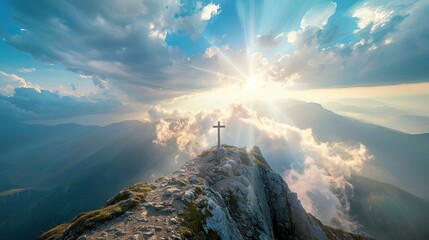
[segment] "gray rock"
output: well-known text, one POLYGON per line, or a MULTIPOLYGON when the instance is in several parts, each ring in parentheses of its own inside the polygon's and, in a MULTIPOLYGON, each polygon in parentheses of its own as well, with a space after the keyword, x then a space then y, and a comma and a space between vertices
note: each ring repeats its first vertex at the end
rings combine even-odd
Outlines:
POLYGON ((192 190, 189 190, 185 191, 185 192, 182 197, 182 200, 188 203, 192 201, 192 200, 195 196, 194 192, 192 190))
POLYGON ((193 184, 198 184, 199 182, 197 177, 196 176, 192 176, 188 178, 188 181, 193 184))

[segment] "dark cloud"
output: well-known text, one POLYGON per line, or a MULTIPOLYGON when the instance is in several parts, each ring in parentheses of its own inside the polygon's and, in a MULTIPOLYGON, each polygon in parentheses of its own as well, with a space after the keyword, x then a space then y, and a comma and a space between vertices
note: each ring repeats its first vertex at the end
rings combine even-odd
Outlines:
POLYGON ((95 101, 84 97, 62 96, 56 93, 45 90, 40 90, 40 92, 33 88, 17 88, 14 95, 9 97, 0 95, 0 117, 12 117, 24 120, 47 119, 72 117, 90 114, 121 113, 129 111, 122 103, 114 100, 101 100, 95 101))
POLYGON ((75 72, 93 76, 93 83, 100 88, 106 88, 108 82, 127 93, 135 84, 151 91, 159 89, 175 88, 194 89, 194 85, 186 79, 184 84, 180 78, 169 74, 175 72, 176 62, 187 61, 181 52, 171 48, 165 44, 164 40, 167 33, 181 31, 193 36, 201 34, 210 18, 219 13, 221 7, 210 3, 206 5, 196 3, 183 5, 179 2, 171 0, 163 1, 154 0, 144 1, 135 0, 125 1, 115 0, 99 1, 68 0, 48 1, 14 0, 8 2, 13 11, 14 19, 18 26, 29 30, 7 37, 8 43, 42 61, 61 64, 75 72))
POLYGON ((15 13, 15 19, 19 25, 25 26, 28 31, 13 36, 8 39, 9 43, 15 47, 31 54, 35 57, 45 61, 64 64, 64 65, 97 75, 108 75, 115 78, 123 78, 162 79, 162 68, 171 64, 168 50, 158 38, 150 38, 151 28, 149 22, 155 22, 158 17, 162 15, 163 5, 154 1, 149 1, 144 4, 137 1, 130 1, 119 4, 118 1, 60 1, 41 1, 37 2, 26 0, 8 1, 15 13))

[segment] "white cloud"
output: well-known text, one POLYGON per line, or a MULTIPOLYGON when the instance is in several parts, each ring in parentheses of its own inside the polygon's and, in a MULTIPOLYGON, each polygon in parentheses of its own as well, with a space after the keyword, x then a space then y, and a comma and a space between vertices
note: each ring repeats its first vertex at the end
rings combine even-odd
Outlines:
POLYGON ((239 146, 246 146, 258 145, 264 153, 268 160, 272 162, 282 162, 290 168, 284 176, 291 189, 297 193, 306 210, 320 219, 325 223, 353 231, 355 226, 348 216, 349 204, 345 192, 352 189, 348 180, 352 172, 360 170, 365 162, 371 158, 364 145, 350 146, 344 143, 333 143, 319 142, 313 135, 311 129, 301 129, 260 116, 255 112, 242 105, 232 105, 226 110, 205 111, 193 113, 189 112, 171 111, 158 107, 152 109, 150 116, 153 122, 157 122, 154 143, 159 144, 175 143, 178 149, 193 156, 216 142, 216 132, 210 127, 219 120, 228 127, 222 132, 222 142, 239 146), (161 116, 161 119, 153 119, 161 116))
POLYGON ((108 89, 108 85, 107 81, 106 81, 103 79, 97 76, 92 76, 92 80, 94 85, 100 89, 108 89))
POLYGON ((383 6, 375 7, 371 7, 367 5, 358 8, 354 11, 352 15, 353 17, 358 19, 357 22, 358 27, 360 30, 365 29, 365 28, 370 26, 371 28, 370 32, 373 32, 380 28, 384 27, 391 19, 394 15, 394 11, 387 8, 387 7, 383 6))
POLYGON ((97 76, 131 100, 137 101, 173 97, 178 94, 176 89, 193 88, 193 84, 185 77, 178 79, 185 58, 184 53, 173 47, 168 46, 165 40, 167 34, 184 33, 195 39, 202 33, 210 20, 221 12, 221 5, 211 3, 203 5, 197 1, 184 4, 180 1, 172 0, 161 1, 157 0, 149 0, 145 1, 135 0, 124 1, 118 0, 108 0, 87 5, 86 1, 60 1, 43 3, 45 11, 42 17, 29 9, 40 8, 40 4, 35 2, 27 3, 13 0, 9 5, 16 15, 16 24, 32 30, 27 32, 21 32, 8 36, 6 40, 12 46, 30 54, 36 59, 50 63, 60 64, 74 72, 81 73, 92 77, 97 76), (159 91, 160 88, 170 88, 175 90, 165 91, 159 91), (82 38, 83 35, 90 35, 92 38, 82 38), (48 27, 40 29, 41 24, 48 27), (65 13, 62 9, 69 9, 65 13))
POLYGON ((9 96, 14 94, 15 88, 33 88, 38 91, 40 91, 41 87, 37 85, 27 81, 24 79, 14 74, 9 74, 2 71, 0 71, 0 94, 6 95, 9 96))
POLYGON ((297 39, 297 32, 295 31, 290 31, 292 32, 288 32, 287 37, 289 43, 294 43, 297 39))
POLYGON ((208 5, 204 6, 201 12, 201 20, 206 21, 210 20, 212 17, 218 15, 220 12, 220 5, 218 4, 209 3, 208 5))
POLYGON ((366 2, 362 4, 357 5, 352 11, 352 17, 357 19, 357 25, 358 29, 354 32, 357 33, 369 27, 370 33, 374 33, 378 30, 388 26, 395 16, 405 16, 411 13, 412 8, 414 1, 410 1, 386 1, 366 2))
POLYGON ((93 77, 90 75, 83 74, 79 74, 79 77, 85 79, 89 79, 93 77))
POLYGON ((280 45, 285 36, 285 33, 282 32, 278 34, 273 34, 273 33, 265 35, 258 35, 256 39, 260 47, 265 48, 272 48, 276 47, 280 45))
POLYGON ((327 2, 322 4, 321 4, 312 8, 308 11, 306 13, 302 19, 301 22, 301 28, 304 29, 307 27, 314 27, 323 28, 327 23, 330 17, 335 13, 337 5, 335 2, 327 2))
POLYGON ((37 70, 35 69, 37 68, 23 68, 19 69, 20 72, 25 73, 31 73, 37 70))

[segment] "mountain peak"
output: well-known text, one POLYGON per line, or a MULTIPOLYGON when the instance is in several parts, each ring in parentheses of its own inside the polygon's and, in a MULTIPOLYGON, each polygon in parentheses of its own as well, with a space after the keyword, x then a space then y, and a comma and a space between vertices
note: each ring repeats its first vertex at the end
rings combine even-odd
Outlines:
POLYGON ((194 239, 370 239, 364 235, 349 233, 323 225, 319 220, 304 211, 295 193, 291 192, 286 183, 280 175, 272 171, 258 147, 248 148, 239 148, 222 144, 220 149, 213 147, 204 151, 197 157, 184 164, 181 169, 167 176, 159 178, 147 183, 139 183, 125 189, 110 199, 102 209, 80 214, 69 223, 60 225, 43 234, 40 239, 194 239))

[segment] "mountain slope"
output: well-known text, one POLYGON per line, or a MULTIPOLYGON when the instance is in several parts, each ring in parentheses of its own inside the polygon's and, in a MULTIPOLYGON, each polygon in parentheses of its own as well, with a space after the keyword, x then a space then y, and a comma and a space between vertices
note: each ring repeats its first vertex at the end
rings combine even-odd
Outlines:
POLYGON ((427 216, 429 216, 429 202, 425 200, 418 198, 391 185, 379 182, 366 178, 354 175, 350 180, 354 187, 353 196, 350 197, 350 215, 362 225, 364 230, 378 239, 422 239, 420 240, 429 239, 429 230, 427 227, 427 216))
POLYGON ((291 101, 281 101, 271 104, 269 108, 264 102, 256 102, 252 105, 260 114, 271 116, 276 120, 280 122, 284 122, 302 128, 311 128, 314 134, 319 140, 328 142, 339 141, 354 144, 361 143, 365 145, 370 153, 374 155, 374 160, 366 162, 361 174, 365 177, 392 184, 408 191, 417 196, 429 199, 429 188, 426 187, 429 180, 429 175, 426 173, 429 168, 429 162, 426 157, 429 156, 429 139, 428 134, 411 135, 394 130, 367 123, 341 116, 323 108, 320 104, 291 101))
POLYGON ((353 234, 325 226, 315 218, 305 212, 300 203, 296 194, 291 192, 280 175, 273 172, 257 147, 246 149, 223 145, 219 150, 212 148, 205 151, 195 159, 189 161, 178 171, 168 176, 159 178, 146 184, 137 184, 125 189, 108 201, 103 209, 80 214, 69 223, 60 225, 40 236, 42 240, 61 239, 178 239, 182 238, 197 239, 369 239, 366 235, 353 234))
POLYGON ((34 239, 42 232, 59 223, 70 220, 77 213, 98 207, 109 197, 123 188, 137 181, 147 180, 153 175, 163 175, 177 169, 181 162, 175 163, 177 150, 169 145, 165 146, 157 146, 152 143, 154 128, 151 124, 134 121, 129 121, 102 127, 73 125, 71 124, 55 126, 30 125, 11 122, 0 125, 1 129, 11 137, 11 143, 6 143, 17 147, 13 149, 0 147, 0 214, 0 239, 34 239), (27 190, 11 194, 1 194, 22 188, 27 190))

